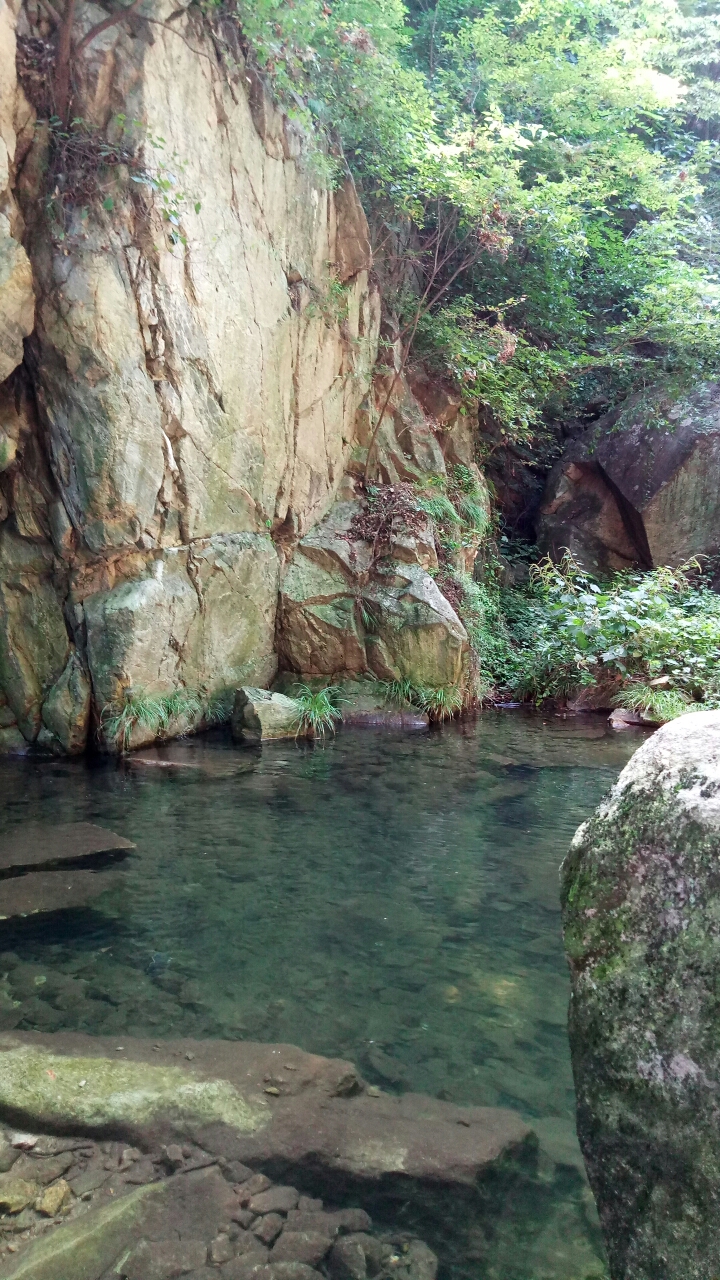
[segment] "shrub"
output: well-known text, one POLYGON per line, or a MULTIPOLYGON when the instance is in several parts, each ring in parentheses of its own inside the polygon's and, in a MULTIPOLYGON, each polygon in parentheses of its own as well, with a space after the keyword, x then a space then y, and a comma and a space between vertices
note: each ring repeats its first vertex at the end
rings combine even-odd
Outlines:
MULTIPOLYGON (((499 644, 486 643, 485 656, 493 683, 512 694, 538 701, 619 677, 618 704, 666 719, 693 707, 720 707, 720 597, 706 587, 696 561, 677 569, 660 568, 647 573, 622 572, 606 583, 596 582, 567 555, 559 565, 546 561, 531 570, 531 584, 526 590, 497 590, 492 606, 502 615, 504 634, 499 644)), ((478 622, 479 635, 471 637, 482 653, 488 620, 478 622)))

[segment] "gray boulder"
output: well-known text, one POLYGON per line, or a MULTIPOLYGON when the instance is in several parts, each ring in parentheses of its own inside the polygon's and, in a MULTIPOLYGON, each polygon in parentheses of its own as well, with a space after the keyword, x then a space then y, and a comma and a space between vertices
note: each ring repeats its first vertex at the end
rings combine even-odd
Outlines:
POLYGON ((236 691, 231 723, 232 733, 234 741, 255 743, 270 740, 297 736, 300 720, 300 708, 297 701, 281 693, 255 688, 241 688, 236 691))
POLYGON ((716 1275, 720 1249, 720 1128, 717 1123, 720 1088, 720 872, 720 711, 688 714, 662 727, 637 751, 594 816, 578 830, 561 874, 565 944, 571 971, 570 1035, 577 1096, 578 1134, 600 1214, 613 1280, 707 1280, 716 1275))

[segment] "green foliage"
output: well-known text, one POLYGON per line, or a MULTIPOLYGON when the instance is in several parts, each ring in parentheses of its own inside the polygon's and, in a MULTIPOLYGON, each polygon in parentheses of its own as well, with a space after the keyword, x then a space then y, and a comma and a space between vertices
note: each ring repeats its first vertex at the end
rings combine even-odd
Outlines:
POLYGON ((387 682, 377 681, 378 691, 388 704, 395 706, 414 706, 428 714, 431 721, 439 723, 457 714, 463 708, 463 693, 457 686, 431 687, 418 684, 406 678, 387 682))
POLYGON ((338 686, 328 686, 315 691, 309 685, 303 684, 294 689, 292 695, 299 705, 296 733, 296 737, 309 736, 322 739, 328 731, 334 733, 336 724, 343 718, 337 704, 342 693, 338 686))
POLYGON ((696 561, 677 569, 661 568, 645 574, 623 572, 607 583, 597 583, 567 556, 559 566, 546 561, 532 571, 532 584, 525 590, 497 590, 495 607, 503 616, 504 636, 500 644, 485 650, 486 676, 493 684, 515 696, 541 700, 612 680, 618 681, 618 705, 678 714, 681 708, 720 707, 720 597, 705 586, 696 561))
POLYGON ((432 303, 417 324, 413 354, 458 384, 467 403, 490 413, 501 443, 532 440, 565 415, 592 414, 663 375, 693 380, 715 370, 720 352, 720 257, 716 228, 720 207, 718 54, 720 21, 676 0, 412 0, 406 12, 399 0, 223 0, 222 13, 234 13, 248 46, 248 66, 266 75, 286 109, 319 141, 317 162, 331 184, 350 166, 382 252, 387 310, 396 312, 403 334, 412 333, 419 279, 438 244, 443 244, 432 303), (471 240, 481 251, 462 259, 471 240))
POLYGON ((201 716, 203 707, 200 698, 184 688, 177 688, 170 693, 162 695, 151 695, 142 690, 124 690, 120 704, 108 704, 101 713, 101 723, 106 739, 122 751, 128 750, 134 729, 138 727, 148 729, 155 735, 165 733, 173 721, 181 718, 189 722, 201 716))
MULTIPOLYGON (((166 142, 162 136, 152 134, 142 122, 120 113, 115 116, 105 131, 81 117, 72 118, 67 128, 56 115, 46 122, 50 146, 47 207, 58 229, 60 238, 64 238, 69 208, 82 208, 85 214, 94 203, 110 214, 127 192, 129 182, 148 189, 156 196, 169 241, 173 245, 188 243, 182 228, 182 219, 192 198, 183 188, 183 179, 187 164, 177 153, 165 154, 166 142)), ((201 202, 194 200, 194 213, 200 212, 201 202)))
POLYGON ((441 491, 418 495, 417 504, 418 509, 429 516, 440 524, 459 525, 461 520, 460 516, 447 495, 441 491))
POLYGON ((641 713, 649 721, 664 723, 678 717, 693 708, 688 696, 679 690, 655 688, 651 685, 638 682, 630 685, 620 691, 615 700, 615 706, 641 713))

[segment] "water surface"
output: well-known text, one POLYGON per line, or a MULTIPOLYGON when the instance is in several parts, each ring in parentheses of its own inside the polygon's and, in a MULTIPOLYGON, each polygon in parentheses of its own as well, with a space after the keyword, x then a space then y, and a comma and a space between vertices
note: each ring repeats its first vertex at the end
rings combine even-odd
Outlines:
POLYGON ((223 732, 169 749, 177 769, 131 761, 122 763, 0 761, 0 835, 23 821, 93 821, 135 840, 138 849, 124 865, 121 889, 98 900, 93 910, 0 926, 0 970, 22 1007, 22 1028, 155 1037, 194 1036, 293 1042, 307 1050, 351 1058, 371 1082, 390 1090, 416 1089, 457 1103, 512 1106, 535 1123, 542 1143, 540 1177, 528 1202, 496 1208, 497 1230, 478 1229, 456 1258, 445 1258, 446 1273, 492 1280, 583 1280, 604 1274, 594 1212, 573 1135, 574 1100, 565 1025, 568 983, 560 936, 557 871, 576 826, 588 815, 643 737, 609 732, 602 717, 567 719, 498 712, 417 737, 347 730, 321 748, 284 742, 253 751, 234 748, 223 732))

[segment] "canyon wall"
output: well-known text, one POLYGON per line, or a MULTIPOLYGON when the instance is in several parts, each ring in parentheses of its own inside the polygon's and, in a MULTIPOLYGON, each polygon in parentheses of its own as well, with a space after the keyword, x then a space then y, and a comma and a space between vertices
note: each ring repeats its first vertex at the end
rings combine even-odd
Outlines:
MULTIPOLYGON (((273 103, 230 39, 178 6, 160 3, 98 36, 77 61, 73 113, 84 121, 75 151, 42 122, 50 54, 41 9, 5 5, 0 25, 0 184, 5 183, 0 215, 0 548, 0 749, 17 750, 31 744, 77 752, 102 729, 104 711, 120 706, 126 691, 189 695, 172 711, 169 733, 199 726, 223 709, 223 697, 239 683, 269 684, 277 667, 275 632, 279 579, 296 543, 324 517, 337 496, 354 449, 357 411, 368 395, 377 347, 380 311, 365 217, 349 176, 334 185, 322 179, 317 148, 273 103), (115 148, 106 165, 98 146, 115 148), (11 77, 17 50, 21 82, 11 77), (92 182, 105 184, 83 199, 92 182)), ((106 11, 85 3, 80 11, 80 31, 103 19, 106 11)))

